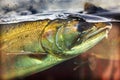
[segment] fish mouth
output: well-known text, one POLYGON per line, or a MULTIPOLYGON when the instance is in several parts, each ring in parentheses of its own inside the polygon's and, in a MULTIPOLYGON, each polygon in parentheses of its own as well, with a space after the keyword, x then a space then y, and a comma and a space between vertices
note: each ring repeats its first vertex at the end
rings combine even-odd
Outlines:
POLYGON ((91 30, 87 31, 85 35, 83 35, 82 39, 82 43, 80 39, 82 37, 78 38, 78 40, 77 44, 72 47, 69 51, 65 51, 64 53, 66 53, 68 55, 72 55, 76 56, 83 53, 91 48, 101 41, 103 39, 108 36, 108 34, 110 30, 112 27, 111 23, 110 25, 107 25, 99 28, 95 28, 97 29, 92 31, 91 30), (81 43, 78 43, 79 42, 81 43))
POLYGON ((100 33, 105 32, 106 32, 106 36, 105 36, 107 39, 108 35, 108 34, 110 30, 112 27, 113 26, 110 25, 106 26, 102 28, 100 28, 94 32, 91 32, 85 36, 84 40, 85 38, 85 40, 95 36, 97 33, 99 36, 100 33))
POLYGON ((83 31, 79 36, 77 40, 77 45, 79 43, 83 43, 87 40, 93 38, 97 36, 98 37, 103 35, 100 34, 104 33, 105 34, 105 38, 108 38, 108 34, 111 28, 112 28, 112 24, 109 23, 109 25, 107 25, 104 27, 102 27, 98 28, 94 26, 90 29, 86 31, 83 31))

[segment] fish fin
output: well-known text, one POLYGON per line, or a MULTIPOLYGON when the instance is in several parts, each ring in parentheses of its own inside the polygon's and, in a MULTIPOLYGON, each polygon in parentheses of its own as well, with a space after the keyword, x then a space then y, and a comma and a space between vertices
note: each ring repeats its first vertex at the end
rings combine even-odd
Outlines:
POLYGON ((102 8, 91 3, 87 2, 84 4, 84 12, 88 14, 92 14, 100 12, 105 12, 109 10, 107 10, 102 8))
POLYGON ((17 77, 20 77, 24 75, 28 76, 26 75, 31 74, 32 74, 36 72, 39 72, 36 70, 40 68, 39 67, 41 68, 42 64, 44 67, 43 62, 43 60, 45 60, 47 56, 46 57, 46 53, 38 54, 40 53, 33 53, 27 52, 29 53, 22 52, 20 53, 13 53, 3 54, 1 57, 1 63, 0 61, 1 65, 0 66, 2 70, 1 74, 0 72, 2 78, 6 80, 9 79, 17 77), (32 73, 29 72, 34 72, 32 73))

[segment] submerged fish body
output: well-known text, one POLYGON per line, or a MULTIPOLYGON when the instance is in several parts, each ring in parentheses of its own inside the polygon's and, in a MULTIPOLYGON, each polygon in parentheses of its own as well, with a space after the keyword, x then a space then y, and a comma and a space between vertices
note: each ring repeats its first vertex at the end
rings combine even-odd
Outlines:
POLYGON ((67 12, 67 16, 62 17, 58 16, 53 19, 49 17, 44 17, 40 15, 37 15, 37 17, 33 19, 31 18, 27 20, 23 18, 15 18, 14 20, 10 20, 4 21, 1 17, 0 28, 1 32, 0 33, 0 52, 1 58, 0 62, 1 70, 2 70, 0 74, 3 79, 8 79, 18 77, 27 76, 31 74, 45 70, 57 64, 74 57, 86 51, 95 45, 100 41, 107 35, 109 30, 111 26, 109 22, 108 21, 104 21, 98 22, 100 21, 92 22, 86 21, 84 15, 79 15, 79 17, 77 13, 77 16, 70 13, 69 15, 67 12), (38 16, 41 17, 37 20, 33 20, 38 18, 38 16))

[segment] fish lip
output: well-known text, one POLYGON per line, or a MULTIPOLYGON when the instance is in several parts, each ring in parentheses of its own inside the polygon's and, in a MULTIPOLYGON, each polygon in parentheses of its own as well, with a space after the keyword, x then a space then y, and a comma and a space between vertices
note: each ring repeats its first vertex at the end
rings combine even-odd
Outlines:
MULTIPOLYGON (((82 40, 81 42, 85 42, 86 40, 91 38, 92 37, 93 37, 98 34, 99 34, 104 31, 106 32, 106 36, 104 37, 108 38, 108 34, 112 27, 112 24, 108 24, 110 25, 107 25, 104 27, 98 29, 98 27, 96 31, 92 32, 89 33, 89 31, 84 37, 83 35, 82 40)), ((77 38, 80 39, 81 37, 77 38)))
MULTIPOLYGON (((106 38, 108 36, 108 34, 111 28, 112 28, 112 26, 105 26, 104 28, 101 28, 96 31, 97 33, 95 35, 101 33, 101 32, 106 31, 106 38), (98 31, 98 32, 97 31, 98 31)), ((93 36, 94 36, 94 35, 93 36)))

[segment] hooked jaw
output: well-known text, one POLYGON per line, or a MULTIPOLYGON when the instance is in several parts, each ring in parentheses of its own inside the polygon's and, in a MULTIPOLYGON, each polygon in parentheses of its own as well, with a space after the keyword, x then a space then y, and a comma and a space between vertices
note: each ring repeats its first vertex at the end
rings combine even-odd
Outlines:
POLYGON ((72 47, 72 48, 68 51, 63 52, 67 55, 71 55, 76 56, 86 51, 91 48, 99 42, 106 37, 107 37, 109 32, 112 27, 113 26, 109 23, 102 23, 99 25, 98 26, 99 22, 98 24, 96 23, 95 22, 93 27, 92 25, 92 27, 88 29, 83 31, 82 34, 79 34, 83 36, 79 38, 81 38, 82 39, 77 38, 80 40, 80 43, 72 47))

